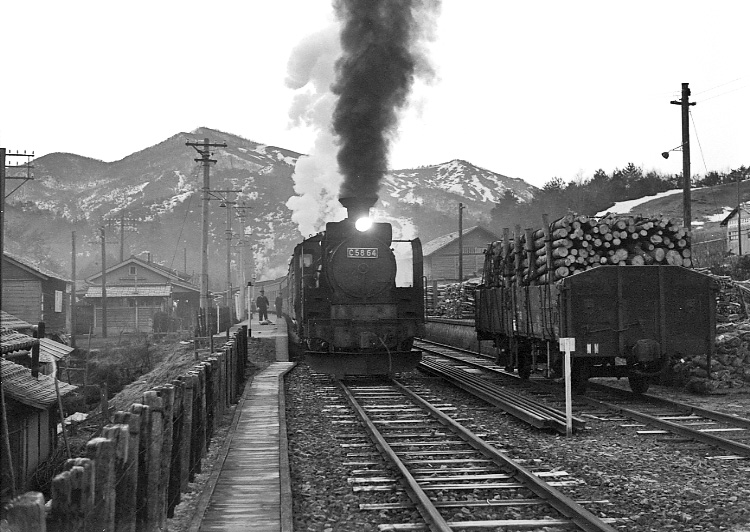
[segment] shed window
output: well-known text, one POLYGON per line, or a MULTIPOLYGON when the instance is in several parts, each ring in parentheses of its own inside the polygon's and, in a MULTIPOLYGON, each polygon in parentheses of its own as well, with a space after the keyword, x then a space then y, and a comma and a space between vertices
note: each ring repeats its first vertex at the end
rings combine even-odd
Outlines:
POLYGON ((129 274, 132 275, 136 275, 137 272, 136 267, 137 266, 131 265, 129 268, 129 274))

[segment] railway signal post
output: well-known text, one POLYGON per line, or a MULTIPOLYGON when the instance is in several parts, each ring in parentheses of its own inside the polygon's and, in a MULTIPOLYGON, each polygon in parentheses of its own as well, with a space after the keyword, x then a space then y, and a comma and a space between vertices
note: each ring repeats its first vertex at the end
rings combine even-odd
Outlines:
POLYGON ((573 432, 572 419, 572 389, 571 366, 571 354, 575 349, 575 337, 559 338, 560 351, 564 352, 564 370, 565 392, 566 414, 566 436, 571 437, 573 432))

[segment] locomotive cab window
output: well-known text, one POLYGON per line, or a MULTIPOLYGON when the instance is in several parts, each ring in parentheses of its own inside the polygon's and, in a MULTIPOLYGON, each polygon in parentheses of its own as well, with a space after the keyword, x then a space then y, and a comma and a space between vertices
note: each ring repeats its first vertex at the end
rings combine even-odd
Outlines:
POLYGON ((303 254, 302 257, 302 265, 304 268, 308 268, 312 266, 313 262, 313 255, 311 254, 303 254))
POLYGON ((393 242, 392 247, 396 261, 396 275, 395 282, 397 287, 414 287, 413 262, 413 250, 410 242, 393 242))

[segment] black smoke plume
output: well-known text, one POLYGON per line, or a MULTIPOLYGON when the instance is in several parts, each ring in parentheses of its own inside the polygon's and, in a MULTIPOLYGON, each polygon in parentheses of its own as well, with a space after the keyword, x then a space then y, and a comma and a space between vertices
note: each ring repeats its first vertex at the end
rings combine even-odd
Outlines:
POLYGON ((333 128, 339 139, 340 148, 337 157, 340 171, 344 177, 339 197, 346 198, 358 197, 367 209, 375 204, 381 179, 387 173, 389 143, 395 134, 398 123, 398 113, 405 105, 416 75, 427 70, 424 56, 418 52, 417 42, 424 31, 423 23, 440 8, 438 0, 335 0, 334 6, 343 26, 340 36, 343 54, 336 64, 337 78, 331 90, 339 97, 333 116, 333 128))

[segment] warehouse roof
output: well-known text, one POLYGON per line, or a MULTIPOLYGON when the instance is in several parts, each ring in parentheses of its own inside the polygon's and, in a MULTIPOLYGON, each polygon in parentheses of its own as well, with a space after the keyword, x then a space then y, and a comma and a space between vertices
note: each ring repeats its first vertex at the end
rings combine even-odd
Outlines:
MULTIPOLYGON (((458 230, 436 238, 428 242, 423 245, 423 255, 428 256, 445 247, 458 239, 458 230)), ((464 238, 471 233, 476 231, 480 231, 486 234, 487 242, 497 240, 498 237, 490 231, 480 226, 475 226, 469 228, 463 229, 462 234, 464 238)))

